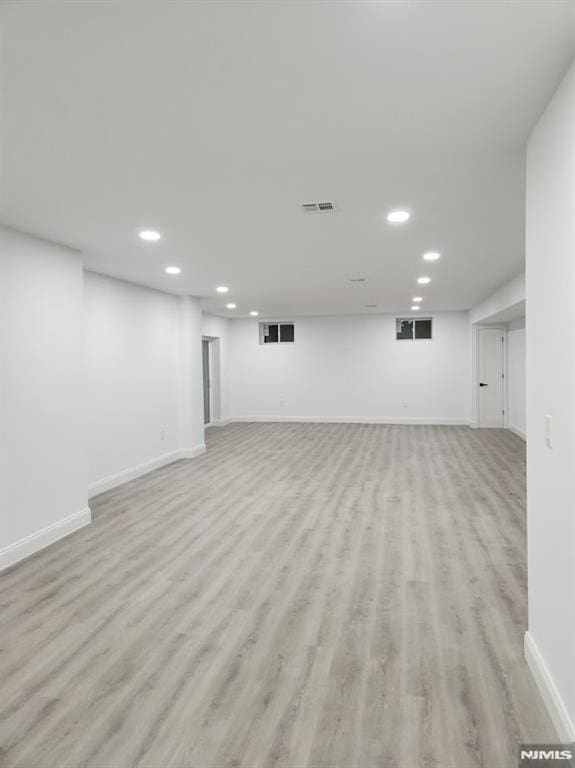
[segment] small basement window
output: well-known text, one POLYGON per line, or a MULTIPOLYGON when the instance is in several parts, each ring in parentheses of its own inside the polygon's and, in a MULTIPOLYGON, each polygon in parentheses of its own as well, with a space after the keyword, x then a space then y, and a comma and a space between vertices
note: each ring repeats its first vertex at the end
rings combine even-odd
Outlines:
POLYGON ((432 318, 396 318, 396 340, 402 340, 432 339, 432 318))
POLYGON ((260 335, 260 344, 279 343, 294 343, 294 329, 295 327, 293 323, 259 323, 260 335))

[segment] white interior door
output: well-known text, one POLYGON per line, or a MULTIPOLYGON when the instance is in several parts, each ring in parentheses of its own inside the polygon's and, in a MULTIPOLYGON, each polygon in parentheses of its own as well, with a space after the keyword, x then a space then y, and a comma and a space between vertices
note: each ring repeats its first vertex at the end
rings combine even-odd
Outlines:
POLYGON ((500 428, 504 426, 503 351, 503 333, 502 329, 486 328, 480 328, 478 332, 478 356, 479 422, 480 427, 500 428))

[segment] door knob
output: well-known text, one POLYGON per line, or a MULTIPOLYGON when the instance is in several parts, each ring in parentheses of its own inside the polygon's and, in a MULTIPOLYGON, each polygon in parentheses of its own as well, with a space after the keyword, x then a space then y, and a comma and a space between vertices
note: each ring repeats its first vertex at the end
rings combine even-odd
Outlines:
POLYGON ((487 384, 487 383, 480 382, 479 385, 481 387, 489 386, 487 384))

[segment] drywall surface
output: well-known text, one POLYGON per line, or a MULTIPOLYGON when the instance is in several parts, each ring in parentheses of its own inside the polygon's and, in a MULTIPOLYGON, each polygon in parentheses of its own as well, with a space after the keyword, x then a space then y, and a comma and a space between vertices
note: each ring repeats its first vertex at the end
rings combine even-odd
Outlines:
POLYGON ((526 386, 525 353, 526 336, 525 331, 525 317, 507 324, 507 409, 506 426, 522 437, 526 437, 526 386))
POLYGON ((528 144, 527 161, 526 262, 527 312, 526 359, 527 381, 527 463, 529 614, 528 658, 540 660, 535 672, 562 738, 575 740, 575 314, 575 94, 574 71, 572 66, 533 132, 528 144), (548 415, 551 419, 550 444, 546 442, 545 428, 548 415))
POLYGON ((87 371, 87 448, 90 495, 101 492, 178 458, 192 458, 205 450, 203 433, 201 367, 201 312, 198 299, 188 297, 178 297, 86 271, 85 276, 85 356, 87 371))
POLYGON ((469 315, 470 323, 479 323, 490 320, 493 316, 508 308, 520 303, 524 301, 526 296, 525 281, 525 274, 521 273, 510 281, 504 284, 482 302, 471 309, 469 315))
POLYGON ((89 483, 93 485, 130 469, 143 466, 179 450, 178 415, 179 352, 178 347, 178 298, 111 278, 85 272, 85 356, 87 371, 87 448, 89 483))
POLYGON ((258 322, 254 320, 231 320, 231 403, 233 419, 302 419, 336 421, 393 421, 410 423, 467 423, 469 416, 469 333, 468 314, 463 312, 433 313, 433 340, 397 341, 395 337, 395 315, 327 317, 301 317, 295 319, 295 343, 259 345, 258 322))
POLYGON ((1 229, 0 233, 1 295, 2 320, 0 334, 1 374, 0 378, 1 426, 1 506, 0 543, 3 566, 11 564, 89 521, 86 487, 83 351, 82 347, 83 281, 81 258, 77 252, 9 229, 1 229))

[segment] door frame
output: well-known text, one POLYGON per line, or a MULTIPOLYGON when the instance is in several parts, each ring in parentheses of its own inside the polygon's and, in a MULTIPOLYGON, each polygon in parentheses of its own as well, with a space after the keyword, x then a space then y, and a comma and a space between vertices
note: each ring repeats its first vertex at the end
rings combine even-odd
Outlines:
POLYGON ((206 407, 204 383, 204 365, 206 361, 207 363, 208 402, 207 405, 209 420, 204 422, 204 427, 210 426, 212 422, 212 405, 212 375, 211 344, 209 339, 203 336, 202 339, 202 388, 204 411, 204 420, 206 407), (207 354, 204 358, 204 345, 207 345, 207 354))
POLYGON ((221 416, 221 394, 222 382, 220 338, 203 334, 202 341, 209 342, 208 346, 209 356, 209 397, 210 421, 204 424, 205 429, 206 428, 222 425, 221 416))
POLYGON ((472 339, 473 343, 473 348, 472 365, 473 369, 472 382, 473 386, 472 405, 473 412, 472 417, 471 426, 475 428, 480 428, 479 417, 480 417, 479 402, 479 333, 480 329, 500 330, 503 340, 502 368, 503 374, 503 428, 508 429, 508 380, 507 327, 503 324, 499 324, 477 323, 472 325, 473 333, 472 339))

